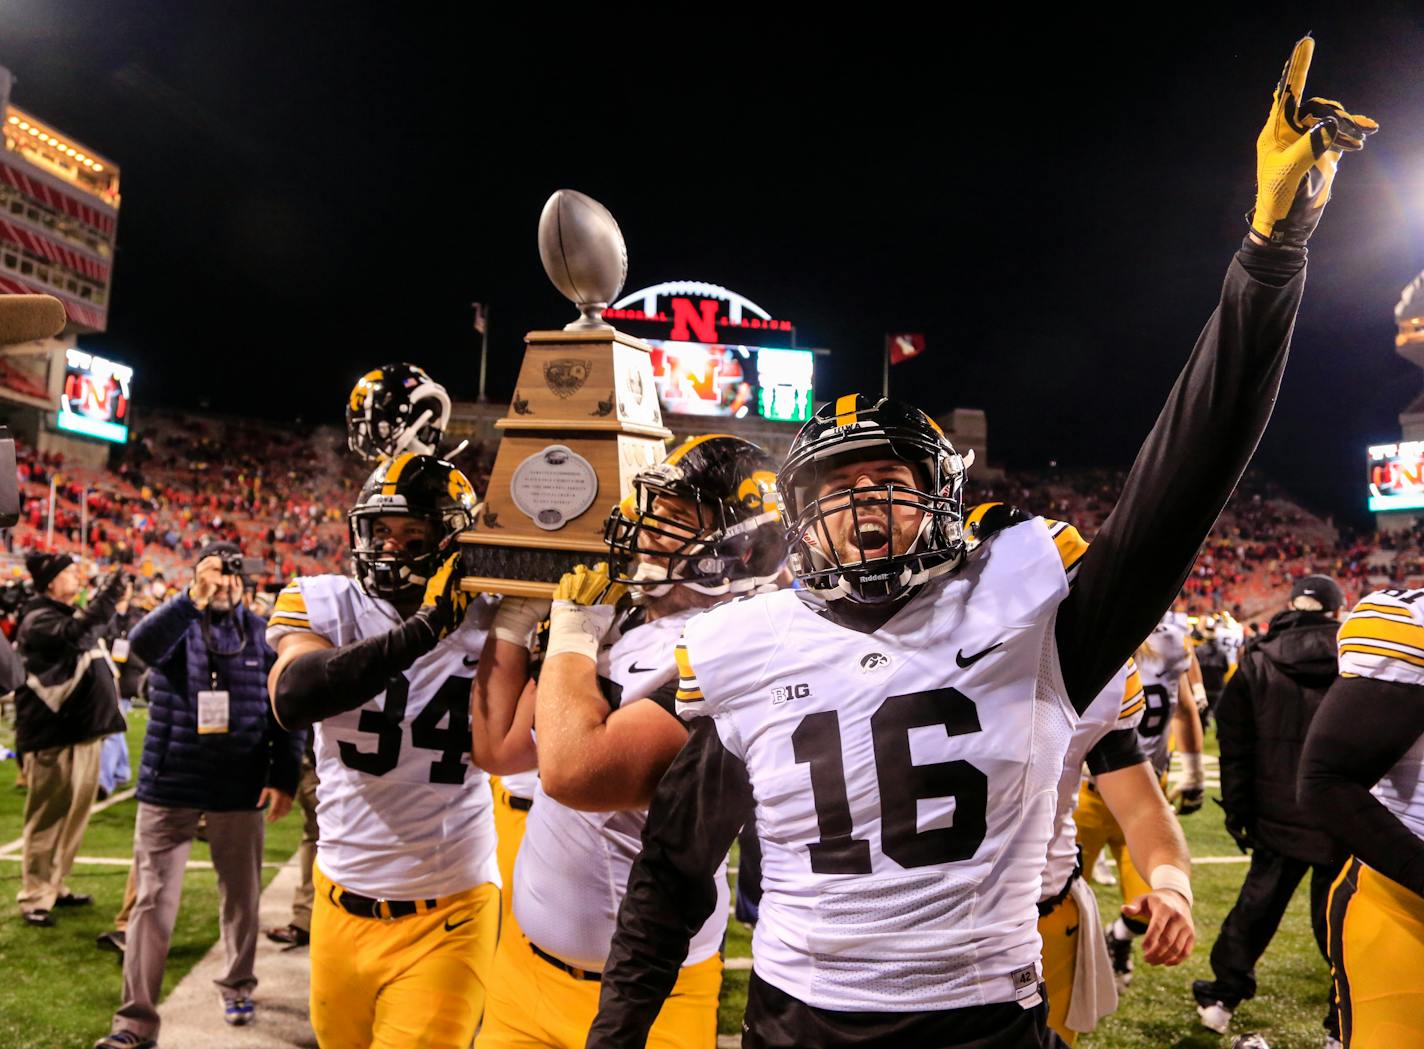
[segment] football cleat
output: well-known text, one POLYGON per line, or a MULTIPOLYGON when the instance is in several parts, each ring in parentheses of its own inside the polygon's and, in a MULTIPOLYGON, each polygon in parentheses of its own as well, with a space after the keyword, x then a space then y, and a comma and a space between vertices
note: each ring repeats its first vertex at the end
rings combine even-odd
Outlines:
POLYGON ((1221 999, 1215 983, 1209 980, 1195 980, 1191 986, 1201 1024, 1205 1027, 1219 1034, 1224 1034, 1228 1031, 1236 1005, 1221 999))
POLYGON ((823 406, 799 431, 776 480, 788 536, 790 569, 804 586, 832 599, 848 597, 867 604, 893 601, 918 584, 955 569, 965 555, 963 482, 973 455, 961 456, 934 421, 919 409, 901 402, 851 393, 823 406), (882 484, 822 492, 822 476, 846 462, 900 459, 914 469, 916 485, 882 484), (882 525, 888 507, 912 507, 922 514, 917 534, 905 550, 896 552, 882 525), (860 556, 845 559, 827 541, 826 517, 849 511, 858 525, 852 533, 860 556), (867 551, 880 549, 887 553, 867 556, 867 551))
POLYGON ((448 462, 431 456, 404 453, 378 466, 368 478, 348 516, 349 531, 354 577, 368 595, 390 600, 424 587, 455 549, 459 533, 473 526, 476 497, 473 487, 461 471, 448 462), (392 534, 393 518, 412 518, 427 523, 422 535, 392 534))
POLYGON ((1263 1035, 1253 1033, 1239 1036, 1232 1042, 1232 1049, 1272 1049, 1263 1035))
POLYGON ((609 577, 629 587, 635 601, 661 596, 676 584, 710 595, 743 594, 774 588, 785 558, 785 542, 775 488, 775 464, 759 446, 736 436, 713 434, 689 438, 662 461, 635 474, 630 494, 609 514, 604 537, 610 550, 609 577))
POLYGON ((1125 991, 1132 981, 1134 968, 1132 954, 1133 942, 1132 938, 1120 938, 1114 935, 1111 926, 1105 933, 1106 944, 1111 961, 1116 985, 1119 992, 1125 991))
POLYGON ((451 405, 447 391, 421 368, 407 363, 392 363, 368 372, 357 381, 348 398, 346 413, 348 444, 351 450, 364 459, 375 462, 393 459, 403 453, 435 455, 449 421, 451 405))

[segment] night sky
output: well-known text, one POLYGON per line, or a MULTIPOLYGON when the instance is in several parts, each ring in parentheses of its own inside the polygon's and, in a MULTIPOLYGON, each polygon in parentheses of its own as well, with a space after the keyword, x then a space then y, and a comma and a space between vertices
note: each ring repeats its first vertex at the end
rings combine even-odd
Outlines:
POLYGON ((882 337, 888 331, 925 331, 928 355, 893 370, 893 391, 933 412, 964 405, 988 411, 991 458, 1008 466, 1129 463, 1215 300, 1253 195, 1254 143, 1291 43, 1308 28, 1318 40, 1307 92, 1337 98, 1383 125, 1362 154, 1346 157, 1311 253, 1310 275, 1284 391, 1256 464, 1316 508, 1364 519, 1364 445, 1398 437, 1397 414, 1424 386, 1417 370, 1394 355, 1392 307, 1424 262, 1424 16, 1419 5, 1349 5, 1351 19, 1291 4, 1278 14, 1211 15, 1204 7, 1157 8, 1132 22, 947 19, 874 25, 841 20, 819 27, 711 6, 674 23, 590 5, 586 21, 545 8, 519 25, 498 5, 389 5, 379 13, 315 3, 85 3, 0 1, 0 61, 18 77, 12 100, 120 164, 123 198, 109 331, 82 344, 135 366, 136 406, 207 403, 216 410, 335 423, 354 377, 389 358, 421 362, 461 398, 476 393, 479 355, 468 304, 491 303, 491 394, 507 397, 526 329, 559 327, 574 315, 539 267, 535 233, 541 203, 558 187, 582 189, 612 209, 629 244, 628 290, 675 278, 723 283, 797 325, 798 343, 834 351, 818 361, 817 397, 879 387, 882 337), (1148 27, 1172 11, 1192 20, 1170 35, 1148 27))

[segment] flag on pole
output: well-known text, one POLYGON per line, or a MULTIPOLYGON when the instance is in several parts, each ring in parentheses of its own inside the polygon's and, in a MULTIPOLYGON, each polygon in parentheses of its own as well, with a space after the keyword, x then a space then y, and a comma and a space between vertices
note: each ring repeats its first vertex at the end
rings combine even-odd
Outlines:
POLYGON ((921 334, 893 334, 888 337, 891 364, 898 364, 921 355, 925 349, 925 336, 921 334))
POLYGON ((478 302, 472 304, 474 311, 474 331, 481 334, 486 334, 486 315, 485 304, 478 302))

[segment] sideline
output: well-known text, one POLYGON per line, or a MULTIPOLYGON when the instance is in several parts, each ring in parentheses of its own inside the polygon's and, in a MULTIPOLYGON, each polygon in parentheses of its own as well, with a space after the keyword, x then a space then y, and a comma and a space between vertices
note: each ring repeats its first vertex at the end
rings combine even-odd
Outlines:
MULTIPOLYGON (((90 816, 135 797, 136 788, 130 788, 110 796, 102 802, 97 802, 91 809, 90 816)), ((0 859, 9 858, 9 854, 21 850, 23 845, 23 837, 0 846, 0 859)))

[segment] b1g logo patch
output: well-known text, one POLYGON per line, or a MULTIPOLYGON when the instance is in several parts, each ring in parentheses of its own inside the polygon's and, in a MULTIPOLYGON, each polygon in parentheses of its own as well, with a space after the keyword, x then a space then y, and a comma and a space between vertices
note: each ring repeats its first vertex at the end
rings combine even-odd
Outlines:
POLYGON ((890 656, 877 652, 865 654, 859 661, 859 666, 862 673, 868 674, 877 672, 889 666, 891 662, 890 656))
POLYGON ((805 699, 811 697, 811 689, 808 683, 797 683, 787 686, 780 686, 771 688, 771 699, 772 705, 780 705, 795 699, 805 699))

